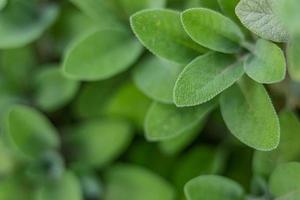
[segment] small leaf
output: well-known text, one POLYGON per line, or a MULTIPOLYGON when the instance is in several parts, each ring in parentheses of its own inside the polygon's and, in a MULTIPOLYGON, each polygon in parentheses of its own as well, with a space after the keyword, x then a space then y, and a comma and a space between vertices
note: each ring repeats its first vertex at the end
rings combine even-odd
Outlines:
POLYGON ((3 11, 0 12, 0 49, 21 47, 32 42, 41 36, 44 31, 53 23, 58 15, 58 7, 54 5, 49 5, 39 8, 32 3, 25 1, 16 1, 10 0, 3 11))
POLYGON ((175 11, 163 9, 154 9, 148 10, 141 11, 131 16, 130 20, 132 29, 142 44, 147 48, 153 53, 160 57, 174 61, 180 63, 185 64, 190 61, 198 55, 205 51, 203 48, 192 41, 185 32, 181 24, 180 19, 180 14, 175 11))
POLYGON ((292 161, 297 160, 300 155, 300 146, 297 144, 300 139, 300 122, 296 114, 292 112, 288 111, 282 111, 279 115, 280 127, 281 131, 280 138, 280 143, 277 149, 273 150, 274 151, 266 152, 256 151, 253 158, 253 168, 256 173, 263 175, 268 176, 279 163, 292 161))
POLYGON ((172 139, 166 140, 159 143, 159 146, 162 152, 168 155, 174 155, 179 153, 182 151, 192 143, 197 137, 201 132, 204 127, 206 120, 201 120, 197 125, 192 127, 189 129, 188 129, 178 136, 172 139))
POLYGON ((270 178, 269 185, 270 190, 272 194, 276 197, 277 197, 288 194, 288 193, 293 192, 297 190, 300 190, 300 163, 295 162, 291 162, 289 163, 281 164, 275 169, 270 178))
POLYGON ((47 118, 37 111, 29 107, 18 105, 11 108, 7 116, 6 126, 6 130, 9 138, 10 138, 12 147, 28 156, 32 158, 38 157, 45 152, 58 147, 60 142, 56 131, 52 124, 48 120, 47 118))
POLYGON ((36 104, 41 108, 46 111, 52 111, 56 110, 60 108, 70 101, 75 95, 79 87, 79 83, 73 80, 66 79, 63 75, 61 69, 56 66, 51 66, 53 67, 48 67, 41 70, 36 74, 35 79, 34 88, 35 86, 35 92, 34 99, 36 104))
POLYGON ((73 135, 70 136, 70 143, 76 151, 76 165, 83 168, 88 167, 100 168, 108 164, 119 156, 127 147, 131 141, 132 137, 132 130, 130 126, 127 122, 118 120, 112 120, 108 119, 98 120, 94 119, 94 120, 87 121, 73 128, 73 135))
POLYGON ((240 1, 236 8, 236 13, 239 18, 244 25, 250 30, 259 36, 265 39, 270 40, 277 42, 287 42, 289 38, 288 33, 282 23, 279 19, 275 11, 275 7, 277 0, 240 0, 240 1))
POLYGON ((146 138, 151 141, 156 141, 167 140, 178 136, 182 134, 182 133, 198 124, 211 110, 215 108, 217 102, 209 102, 205 104, 196 107, 186 108, 178 108, 173 105, 162 104, 155 102, 149 109, 146 118, 145 122, 145 126, 146 138))
POLYGON ((164 60, 154 57, 149 57, 144 60, 139 64, 137 66, 133 72, 133 79, 138 88, 142 91, 148 96, 154 100, 164 103, 173 103, 173 89, 177 78, 179 74, 182 70, 183 66, 175 63, 164 60))
POLYGON ((265 40, 261 39, 257 41, 253 54, 253 55, 249 56, 244 65, 247 75, 257 82, 269 84, 278 82, 282 81, 285 77, 286 71, 286 64, 284 54, 283 52, 277 45, 265 40))
POLYGON ((235 8, 237 4, 238 4, 240 0, 218 0, 219 6, 220 4, 221 9, 224 14, 232 19, 232 20, 237 21, 238 21, 238 19, 235 13, 235 8))
POLYGON ((149 200, 171 200, 175 199, 175 192, 169 183, 160 177, 150 171, 147 170, 140 167, 123 164, 119 164, 110 168, 105 174, 107 180, 105 193, 104 200, 149 200))
POLYGON ((0 11, 5 8, 5 7, 7 4, 7 0, 0 0, 0 11))
POLYGON ((213 175, 204 175, 198 177, 191 180, 186 184, 184 188, 187 199, 188 200, 239 200, 244 199, 244 192, 241 186, 235 182, 227 178, 213 175))
POLYGON ((166 0, 118 0, 119 3, 125 12, 126 16, 127 17, 141 10, 149 8, 149 9, 162 8, 166 5, 166 0))
POLYGON ((289 74, 294 81, 300 81, 300 59, 299 55, 300 49, 300 36, 294 36, 288 44, 287 51, 288 66, 288 70, 289 74))
POLYGON ((193 178, 201 175, 212 174, 220 173, 223 167, 224 162, 223 156, 220 149, 214 148, 210 146, 204 145, 200 145, 202 146, 197 146, 186 152, 178 158, 175 167, 174 174, 172 174, 172 178, 177 186, 181 190, 187 182, 193 178))
POLYGON ((234 85, 223 93, 220 98, 222 115, 225 122, 231 133, 241 141, 251 147, 263 151, 269 151, 274 149, 279 145, 280 132, 279 121, 276 113, 269 96, 264 87, 244 76, 236 85, 234 85))
POLYGON ((132 65, 140 55, 142 49, 139 43, 126 32, 122 30, 100 30, 92 33, 80 40, 71 47, 67 53, 64 62, 63 68, 66 75, 71 78, 79 80, 93 81, 105 79, 109 78, 124 71, 132 65))
POLYGON ((107 0, 83 0, 85 1, 79 0, 70 0, 74 5, 80 9, 83 13, 91 18, 99 28, 109 28, 117 26, 123 26, 119 15, 117 14, 119 13, 115 1, 107 0))
POLYGON ((83 195, 81 191, 80 183, 77 177, 71 172, 65 172, 65 173, 60 179, 53 182, 47 184, 37 191, 35 195, 35 199, 38 200, 64 200, 68 199, 77 200, 81 200, 83 199, 83 195))
POLYGON ((228 18, 219 13, 215 11, 204 8, 193 8, 185 11, 181 14, 181 19, 184 27, 186 31, 193 40, 203 46, 213 50, 225 53, 234 53, 240 50, 240 44, 244 39, 244 35, 236 24, 228 18))
POLYGON ((242 62, 235 62, 234 58, 230 56, 224 54, 214 53, 209 53, 204 55, 197 58, 184 68, 177 80, 174 89, 174 100, 176 105, 181 107, 188 106, 193 106, 201 104, 206 102, 212 99, 237 81, 243 75, 244 71, 243 67, 242 62))

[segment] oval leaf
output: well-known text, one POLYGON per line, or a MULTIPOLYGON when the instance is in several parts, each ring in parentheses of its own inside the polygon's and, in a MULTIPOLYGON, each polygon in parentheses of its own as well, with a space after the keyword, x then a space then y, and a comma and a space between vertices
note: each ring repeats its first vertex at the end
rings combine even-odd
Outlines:
POLYGON ((0 12, 0 49, 21 47, 26 45, 30 43, 40 37, 45 30, 53 23, 58 15, 58 7, 54 5, 47 5, 42 8, 37 7, 33 2, 22 1, 10 0, 3 11, 0 12))
POLYGON ((164 60, 154 57, 150 57, 140 63, 135 69, 133 73, 133 79, 138 88, 142 91, 148 96, 154 100, 164 103, 173 103, 173 89, 177 78, 179 74, 182 70, 183 66, 175 63, 164 60))
POLYGON ((250 77, 254 80, 260 83, 265 83, 269 84, 278 82, 282 81, 285 77, 286 71, 286 64, 284 54, 282 50, 275 44, 261 39, 257 41, 253 54, 253 55, 249 56, 244 65, 246 73, 250 77))
POLYGON ((185 32, 181 24, 180 20, 180 16, 179 12, 174 11, 170 10, 158 9, 151 10, 147 10, 141 11, 133 15, 130 19, 132 28, 134 32, 142 44, 153 53, 159 56, 176 62, 185 64, 203 52, 204 52, 204 49, 191 40, 185 32))
POLYGON ((176 82, 174 89, 174 101, 176 105, 181 107, 188 106, 193 106, 201 104, 206 102, 210 100, 216 96, 236 82, 243 75, 244 71, 243 66, 241 62, 234 62, 233 57, 224 54, 214 53, 209 53, 199 57, 186 66, 179 76, 176 82))
POLYGON ((184 188, 187 199, 188 200, 240 200, 244 198, 244 192, 241 186, 235 182, 227 178, 213 175, 205 175, 193 179, 188 182, 184 188))
POLYGON ((151 141, 167 140, 178 136, 187 130, 195 126, 216 106, 216 102, 209 102, 205 104, 195 107, 187 108, 178 108, 173 105, 162 104, 155 102, 150 108, 146 116, 145 122, 145 126, 146 138, 151 141))
POLYGON ((274 149, 279 145, 280 132, 279 121, 276 113, 269 96, 264 87, 244 76, 236 85, 234 85, 223 93, 220 98, 222 115, 225 122, 231 133, 241 141, 251 147, 263 151, 269 151, 274 149))
POLYGON ((271 176, 269 185, 271 193, 276 197, 277 197, 288 194, 288 193, 293 192, 297 190, 300 190, 300 163, 292 162, 291 163, 287 163, 279 165, 274 171, 271 176))
POLYGON ((105 193, 104 200, 158 200, 171 200, 175 199, 175 193, 173 189, 170 184, 163 179, 157 175, 147 170, 140 167, 122 164, 120 164, 110 168, 106 173, 106 180, 107 180, 105 193))
POLYGON ((60 108, 70 101, 75 95, 79 87, 79 83, 73 80, 68 79, 64 77, 60 68, 56 66, 51 66, 53 67, 48 67, 41 70, 36 74, 35 79, 34 88, 35 86, 35 96, 34 94, 35 103, 41 108, 46 111, 52 111, 56 110, 60 108))
POLYGON ((185 11, 181 14, 181 19, 183 24, 186 31, 193 40, 203 46, 213 50, 225 53, 234 53, 240 50, 240 44, 244 39, 244 35, 236 24, 228 18, 219 13, 215 11, 204 8, 193 8, 185 11))
POLYGON ((58 135, 53 125, 49 122, 47 118, 37 111, 29 107, 19 105, 11 108, 7 116, 6 127, 7 135, 8 133, 13 146, 19 151, 30 157, 38 157, 46 151, 59 147, 59 140, 58 135))
POLYGON ((277 42, 287 42, 289 38, 288 33, 282 23, 279 19, 275 11, 275 7, 277 0, 241 0, 236 8, 236 13, 239 18, 243 24, 250 30, 254 33, 261 37, 265 39, 270 40, 277 42))
POLYGON ((123 121, 105 119, 107 120, 92 120, 81 124, 73 129, 73 134, 70 141, 73 146, 76 150, 76 157, 77 165, 81 167, 95 167, 99 168, 104 166, 119 156, 127 147, 131 141, 132 137, 132 130, 129 124, 123 121))
POLYGON ((73 45, 69 50, 65 58, 63 67, 65 74, 69 77, 74 79, 92 81, 106 79, 124 71, 134 63, 139 56, 142 49, 139 43, 126 32, 127 31, 118 30, 100 30, 90 34, 73 45))

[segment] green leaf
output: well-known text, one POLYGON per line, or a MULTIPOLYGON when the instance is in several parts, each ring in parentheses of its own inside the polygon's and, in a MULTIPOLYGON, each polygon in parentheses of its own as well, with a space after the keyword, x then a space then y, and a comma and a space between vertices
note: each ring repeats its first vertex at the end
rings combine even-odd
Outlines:
POLYGON ((211 110, 215 108, 217 102, 213 101, 196 107, 186 108, 178 108, 173 105, 162 104, 155 102, 150 107, 146 116, 145 125, 145 130, 146 138, 151 141, 158 141, 171 139, 183 134, 186 130, 191 128, 197 125, 211 110))
POLYGON ((204 55, 197 58, 184 68, 177 80, 174 89, 174 100, 176 105, 181 107, 198 105, 206 102, 212 99, 236 82, 243 75, 244 71, 243 67, 242 62, 235 62, 235 59, 232 57, 224 54, 214 53, 209 53, 204 55))
POLYGON ((0 11, 5 8, 5 7, 7 4, 7 0, 0 0, 0 11))
POLYGON ((256 151, 253 158, 253 168, 256 173, 263 175, 268 176, 279 163, 292 161, 298 159, 300 155, 300 146, 297 144, 300 139, 300 134, 299 136, 300 128, 300 122, 297 116, 293 112, 287 111, 282 111, 279 115, 280 127, 281 131, 280 138, 280 143, 277 149, 273 150, 274 151, 266 152, 256 151))
POLYGON ((118 2, 122 8, 124 10, 127 17, 133 14, 138 11, 149 8, 149 9, 162 8, 166 5, 166 0, 118 0, 118 2))
POLYGON ((149 97, 157 101, 164 103, 173 103, 173 89, 177 78, 179 74, 182 70, 183 66, 178 64, 157 58, 152 56, 147 58, 137 65, 133 72, 133 79, 138 88, 149 97))
POLYGON ((275 110, 268 94, 263 86, 253 81, 246 77, 243 77, 238 83, 237 85, 234 85, 223 93, 220 98, 222 115, 225 122, 231 133, 241 141, 251 147, 263 151, 269 151, 274 149, 279 145, 280 132, 279 121, 275 110))
POLYGON ((140 167, 122 164, 120 164, 110 168, 106 173, 106 189, 105 193, 104 200, 157 200, 171 200, 175 199, 175 192, 169 183, 160 177, 150 171, 147 170, 140 167))
POLYGON ((119 11, 117 8, 117 5, 115 1, 107 0, 83 0, 85 1, 79 0, 70 0, 73 4, 81 10, 84 14, 88 16, 93 20, 94 20, 95 24, 96 25, 101 28, 106 28, 118 26, 123 26, 120 17, 122 17, 118 15, 119 11))
POLYGON ((279 165, 274 171, 271 176, 269 182, 269 187, 272 194, 276 197, 282 196, 300 189, 300 163, 294 162, 289 162, 291 163, 287 163, 279 165))
POLYGON ((105 166, 118 157, 127 147, 131 141, 132 137, 132 130, 129 124, 124 121, 108 119, 97 120, 97 119, 87 121, 80 124, 72 129, 73 133, 70 137, 70 143, 73 147, 75 152, 76 160, 75 164, 79 166, 84 168, 89 167, 100 168, 105 166))
POLYGON ((282 81, 285 77, 286 73, 286 64, 285 57, 283 52, 277 45, 265 40, 261 39, 257 41, 253 54, 249 56, 245 62, 245 71, 249 77, 256 81, 260 83, 264 83, 269 84, 278 82, 282 81))
POLYGON ((193 40, 203 46, 216 51, 226 53, 234 53, 240 51, 240 43, 244 40, 244 36, 239 28, 233 21, 219 13, 215 11, 204 8, 193 8, 185 11, 181 14, 181 19, 184 27, 186 31, 193 40))
POLYGON ((57 66, 50 66, 52 67, 47 67, 40 70, 36 73, 34 85, 35 89, 34 100, 37 105, 41 108, 46 111, 54 111, 60 108, 69 102, 74 97, 76 93, 79 88, 79 83, 73 80, 68 79, 63 76, 61 69, 57 66))
POLYGON ((198 55, 204 52, 203 48, 192 41, 185 32, 181 24, 180 20, 180 16, 179 12, 163 9, 153 9, 151 10, 147 10, 141 11, 131 16, 130 20, 132 29, 142 44, 153 53, 158 56, 164 58, 180 63, 185 64, 190 61, 198 55))
POLYGON ((174 138, 163 141, 159 143, 159 147, 163 153, 167 154, 168 155, 174 155, 179 153, 182 151, 192 143, 197 137, 201 132, 204 127, 206 120, 201 120, 197 125, 192 127, 189 129, 188 129, 178 136, 174 138))
POLYGON ((237 4, 238 4, 240 0, 218 0, 218 2, 223 13, 227 16, 231 18, 232 20, 237 21, 238 21, 238 19, 235 13, 235 8, 237 4))
POLYGON ((198 177, 191 180, 186 184, 184 188, 187 199, 188 200, 239 200, 244 199, 244 192, 241 186, 235 182, 227 178, 213 175, 205 175, 198 177))
POLYGON ((29 88, 28 78, 30 75, 35 66, 36 66, 37 60, 34 50, 31 46, 26 46, 26 47, 11 49, 7 49, 1 52, 0 66, 1 72, 6 81, 9 83, 9 87, 15 89, 19 92, 17 93, 22 93, 26 92, 29 88))
POLYGON ((104 113, 109 116, 120 117, 121 117, 128 120, 138 127, 138 128, 142 129, 144 123, 144 119, 149 107, 150 107, 152 101, 141 93, 131 81, 126 82, 122 83, 121 87, 117 89, 105 106, 105 110, 104 113))
POLYGON ((52 124, 48 120, 48 119, 39 112, 31 108, 26 106, 16 105, 10 109, 7 116, 6 127, 6 132, 10 140, 12 147, 16 149, 19 152, 29 157, 34 158, 38 157, 45 152, 58 147, 60 142, 58 136, 58 134, 52 124))
POLYGON ((239 18, 243 24, 245 26, 254 33, 261 37, 265 39, 270 40, 277 42, 285 42, 289 39, 289 35, 281 21, 279 19, 275 11, 275 8, 277 0, 240 0, 240 1, 236 8, 236 13, 239 18))
POLYGON ((80 183, 77 177, 71 172, 65 172, 65 174, 59 179, 47 184, 37 191, 35 195, 35 199, 38 200, 54 200, 52 199, 59 200, 64 200, 68 199, 77 200, 81 200, 83 199, 83 195, 81 191, 80 183))
POLYGON ((124 71, 132 65, 140 55, 142 49, 139 43, 133 38, 126 31, 120 30, 106 29, 108 30, 100 30, 92 33, 75 43, 69 50, 65 58, 63 68, 66 75, 71 78, 79 80, 92 81, 100 80, 109 78, 124 71))
POLYGON ((19 199, 26 200, 33 200, 32 193, 28 188, 29 187, 24 187, 24 183, 22 181, 19 176, 15 175, 14 176, 10 176, 1 180, 0 185, 0 200, 21 200, 19 199))
POLYGON ((300 81, 300 59, 299 55, 300 49, 300 35, 298 36, 294 36, 288 44, 287 51, 288 67, 288 71, 291 78, 296 81, 300 81))
POLYGON ((32 3, 25 1, 14 0, 10 0, 5 8, 0 14, 0 49, 21 47, 32 42, 41 36, 44 31, 54 22, 58 14, 58 7, 54 5, 43 6, 43 8, 39 8, 32 3))
POLYGON ((212 174, 220 173, 223 167, 224 162, 223 156, 220 149, 205 145, 200 145, 202 146, 197 146, 193 148, 179 157, 176 163, 174 173, 173 171, 172 178, 177 186, 181 191, 187 182, 193 178, 201 175, 212 174))

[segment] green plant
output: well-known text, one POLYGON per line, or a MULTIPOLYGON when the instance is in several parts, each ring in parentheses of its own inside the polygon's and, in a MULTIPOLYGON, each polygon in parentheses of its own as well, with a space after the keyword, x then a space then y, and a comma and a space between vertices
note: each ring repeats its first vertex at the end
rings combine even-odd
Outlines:
POLYGON ((300 195, 299 159, 300 153, 299 140, 300 122, 297 115, 300 101, 299 85, 300 77, 300 33, 299 14, 300 4, 298 0, 66 0, 59 1, 25 0, 0 0, 0 200, 94 199, 113 200, 266 200, 298 200, 300 195))

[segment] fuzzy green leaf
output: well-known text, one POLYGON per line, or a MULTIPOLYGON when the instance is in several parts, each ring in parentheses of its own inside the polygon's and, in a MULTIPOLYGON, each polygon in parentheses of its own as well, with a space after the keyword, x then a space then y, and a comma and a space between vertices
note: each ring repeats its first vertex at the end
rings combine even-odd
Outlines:
POLYGON ((190 61, 198 55, 204 52, 203 48, 192 41, 185 32, 181 24, 180 19, 180 14, 176 11, 160 9, 154 9, 152 10, 147 10, 141 11, 131 16, 131 26, 134 32, 142 44, 152 52, 158 56, 171 60, 176 62, 185 64, 190 61))
POLYGON ((123 164, 119 164, 110 168, 106 173, 106 180, 107 180, 105 193, 104 200, 149 200, 171 200, 175 199, 175 192, 169 183, 157 175, 147 170, 140 167, 123 164))
POLYGON ((158 141, 171 139, 182 134, 182 133, 196 125, 216 106, 216 102, 209 102, 205 104, 196 107, 186 108, 178 108, 173 105, 162 104, 155 102, 149 109, 146 118, 145 122, 145 126, 146 138, 151 141, 158 141))
POLYGON ((179 76, 176 82, 174 90, 174 101, 176 105, 181 107, 186 106, 193 106, 201 104, 206 102, 210 100, 216 96, 236 82, 243 75, 244 71, 243 67, 242 62, 235 62, 235 59, 232 57, 224 54, 214 53, 209 53, 199 57, 194 60, 194 61, 187 65, 179 76))
POLYGON ((278 82, 282 81, 285 77, 286 71, 286 64, 285 57, 283 52, 277 45, 265 40, 261 39, 257 41, 253 54, 249 56, 245 63, 244 68, 245 66, 245 71, 249 77, 256 81, 260 83, 264 83, 269 84, 278 82))
POLYGON ((187 199, 188 200, 240 200, 244 198, 244 192, 241 186, 237 183, 229 179, 223 177, 212 175, 205 175, 193 179, 188 182, 184 188, 187 199))
POLYGON ((57 66, 53 66, 42 69, 38 72, 35 77, 35 81, 34 85, 35 89, 34 100, 37 105, 41 108, 46 111, 52 111, 56 110, 60 108, 70 101, 75 95, 79 87, 79 83, 73 80, 67 79, 63 76, 61 69, 57 66))
POLYGON ((292 79, 296 81, 300 81, 300 58, 299 54, 300 50, 300 36, 294 36, 289 43, 287 49, 288 68, 289 75, 290 75, 292 79))
POLYGON ((52 199, 59 200, 64 200, 68 199, 77 200, 81 200, 83 199, 83 195, 81 191, 81 188, 80 183, 77 177, 71 172, 65 172, 63 176, 58 180, 56 180, 53 182, 45 185, 35 193, 35 200, 54 200, 52 199))
POLYGON ((37 111, 29 107, 19 105, 11 108, 8 113, 7 117, 6 126, 6 130, 11 142, 13 148, 29 157, 38 157, 45 152, 58 147, 60 142, 56 131, 52 124, 48 120, 47 118, 37 111))
POLYGON ((77 165, 81 167, 95 167, 99 168, 104 166, 108 164, 120 155, 130 143, 132 138, 132 130, 130 126, 127 122, 118 120, 111 120, 107 119, 103 120, 98 120, 94 119, 83 123, 73 128, 73 135, 70 136, 70 141, 76 150, 76 157, 77 165))
POLYGON ((194 8, 184 11, 181 15, 181 19, 184 27, 186 31, 193 40, 203 46, 213 50, 225 53, 234 53, 240 50, 240 44, 244 39, 244 35, 236 24, 230 19, 215 11, 204 8, 194 8))
POLYGON ((142 91, 148 96, 154 100, 164 103, 173 103, 173 89, 176 81, 179 74, 182 70, 183 66, 175 63, 164 60, 154 57, 149 57, 140 63, 135 69, 133 73, 133 79, 138 88, 142 91))
POLYGON ((277 197, 288 194, 288 193, 293 192, 297 190, 300 190, 300 163, 294 162, 290 162, 292 163, 287 163, 279 165, 274 171, 272 174, 270 178, 269 185, 271 193, 276 197, 277 197))
POLYGON ((74 79, 92 81, 106 79, 124 71, 134 63, 139 56, 142 49, 139 43, 133 38, 126 31, 120 30, 110 30, 100 30, 92 33, 80 40, 71 47, 67 53, 65 58, 63 67, 65 74, 69 77, 74 79))
POLYGON ((32 2, 24 1, 10 0, 3 11, 0 12, 0 49, 21 47, 26 45, 30 43, 40 37, 45 30, 52 24, 58 15, 58 7, 54 5, 48 5, 38 11, 35 9, 39 9, 32 2))
POLYGON ((243 24, 250 30, 259 36, 265 39, 270 40, 277 42, 285 42, 289 40, 289 35, 281 21, 279 19, 275 11, 276 5, 277 0, 241 0, 236 8, 236 13, 239 18, 243 24))
POLYGON ((236 85, 234 85, 223 93, 220 98, 222 115, 225 122, 231 133, 241 141, 251 147, 263 151, 269 151, 274 149, 279 145, 280 132, 279 121, 276 113, 269 96, 264 87, 244 76, 236 85))

